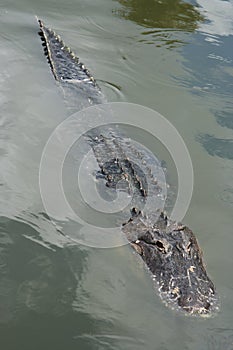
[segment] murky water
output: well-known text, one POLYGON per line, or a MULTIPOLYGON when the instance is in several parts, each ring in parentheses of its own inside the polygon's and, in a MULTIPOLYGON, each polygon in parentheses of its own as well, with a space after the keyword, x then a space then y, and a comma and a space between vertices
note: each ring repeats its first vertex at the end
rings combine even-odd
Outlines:
MULTIPOLYGON (((233 51, 233 1, 208 0, 190 1, 151 1, 127 0, 111 1, 104 0, 92 1, 3 1, 0 8, 1 33, 0 38, 0 62, 1 146, 0 153, 1 185, 0 208, 1 213, 0 250, 0 326, 1 342, 3 349, 152 349, 233 349, 232 252, 233 168, 233 51), (52 131, 67 115, 66 107, 42 54, 41 44, 37 34, 38 28, 34 15, 38 16, 57 31, 82 59, 96 78, 109 101, 123 101, 136 103, 155 109, 167 118, 177 129, 185 141, 192 159, 194 170, 194 188, 192 200, 184 222, 194 230, 203 250, 208 269, 220 295, 221 307, 219 314, 213 318, 203 319, 184 317, 165 307, 154 291, 150 276, 128 246, 112 249, 95 249, 72 243, 65 235, 62 225, 54 226, 46 214, 40 197, 38 172, 41 155, 45 144, 52 131)), ((174 166, 169 164, 169 157, 161 150, 171 172, 170 177, 175 184, 174 166)), ((65 223, 67 229, 78 230, 78 225, 71 221, 65 223)))

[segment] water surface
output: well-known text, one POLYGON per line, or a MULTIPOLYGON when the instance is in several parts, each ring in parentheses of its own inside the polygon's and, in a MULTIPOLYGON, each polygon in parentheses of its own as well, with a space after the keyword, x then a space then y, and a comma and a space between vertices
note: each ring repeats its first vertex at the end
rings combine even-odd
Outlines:
MULTIPOLYGON (((3 349, 50 349, 181 349, 233 349, 232 259, 233 162, 233 107, 232 103, 233 83, 233 2, 216 0, 180 1, 99 0, 95 1, 7 1, 3 0, 0 9, 1 32, 0 39, 0 60, 1 64, 0 83, 1 124, 0 175, 1 190, 0 203, 1 216, 0 247, 0 332, 3 349), (192 159, 194 170, 194 190, 192 200, 184 222, 194 230, 203 250, 208 269, 220 295, 221 307, 219 314, 213 318, 203 319, 184 317, 165 307, 154 291, 152 282, 144 267, 136 258, 128 246, 114 249, 94 249, 74 244, 67 238, 59 225, 54 226, 46 214, 40 197, 38 177, 39 164, 43 148, 51 132, 67 115, 66 107, 42 54, 35 14, 56 30, 81 58, 96 78, 109 101, 124 101, 136 103, 155 109, 172 122, 184 139, 192 159)), ((175 178, 174 167, 170 166, 168 156, 167 161, 171 179, 175 178)), ((79 230, 75 223, 67 222, 71 230, 79 230)), ((161 156, 167 157, 161 149, 161 156)))

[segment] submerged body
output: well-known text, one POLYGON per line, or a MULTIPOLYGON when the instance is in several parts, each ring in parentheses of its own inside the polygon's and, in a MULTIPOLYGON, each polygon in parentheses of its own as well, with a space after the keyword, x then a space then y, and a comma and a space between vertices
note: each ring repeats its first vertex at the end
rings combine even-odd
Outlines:
MULTIPOLYGON (((161 188, 147 162, 143 152, 133 141, 120 135, 107 131, 101 132, 97 130, 94 134, 90 134, 87 141, 91 146, 99 167, 99 172, 106 181, 106 186, 117 189, 117 184, 121 181, 121 190, 129 191, 133 188, 135 199, 132 203, 130 219, 122 224, 122 229, 131 245, 143 260, 151 273, 161 297, 167 304, 188 314, 201 315, 210 315, 218 309, 218 300, 214 286, 207 274, 203 261, 202 254, 197 241, 192 231, 181 224, 170 221, 162 211, 161 207, 150 208, 149 213, 142 214, 141 210, 149 195, 160 196, 161 188), (132 161, 133 157, 128 157, 134 153, 141 161, 140 168, 132 161), (150 195, 147 189, 150 188, 150 195)), ((106 102, 105 98, 96 82, 90 73, 74 54, 52 30, 44 26, 39 19, 40 33, 46 55, 54 76, 64 91, 68 108, 74 112, 89 106, 106 102)))

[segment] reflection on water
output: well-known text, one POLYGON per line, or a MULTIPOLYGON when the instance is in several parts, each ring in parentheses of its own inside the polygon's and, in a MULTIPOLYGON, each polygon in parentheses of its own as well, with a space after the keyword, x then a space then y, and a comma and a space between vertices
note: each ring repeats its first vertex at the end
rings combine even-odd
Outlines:
MULTIPOLYGON (((184 64, 187 73, 183 81, 180 76, 175 78, 180 84, 187 88, 190 88, 193 93, 203 98, 205 93, 218 94, 225 96, 233 96, 233 89, 232 72, 228 68, 233 66, 232 48, 232 38, 230 37, 233 33, 233 2, 214 0, 215 1, 199 0, 196 5, 182 1, 160 1, 148 0, 146 6, 143 1, 137 0, 117 0, 121 5, 120 9, 114 10, 115 14, 125 19, 135 22, 143 28, 149 28, 140 33, 148 37, 144 41, 147 43, 153 43, 165 45, 171 49, 184 42, 184 33, 196 31, 200 32, 201 36, 191 45, 184 49, 184 55, 187 59, 184 64)), ((222 139, 209 134, 203 134, 196 138, 203 146, 210 155, 217 155, 222 158, 233 159, 233 139, 222 139)), ((232 106, 229 106, 229 111, 225 112, 216 108, 214 114, 219 125, 233 129, 233 115, 232 106)))
POLYGON ((79 289, 79 303, 82 299, 82 290, 80 286, 82 282, 87 260, 87 253, 76 246, 60 249, 56 247, 52 250, 39 245, 23 237, 37 236, 32 227, 20 222, 1 217, 0 222, 0 297, 1 301, 0 308, 1 340, 2 344, 7 344, 6 349, 15 349, 15 343, 20 348, 28 349, 29 340, 32 334, 37 334, 37 340, 33 347, 37 349, 46 348, 61 348, 63 343, 65 348, 69 348, 77 342, 84 349, 89 349, 87 340, 82 338, 83 334, 98 332, 103 326, 106 330, 109 324, 103 320, 97 324, 90 314, 80 310, 73 310, 72 303, 75 298, 77 289, 79 289), (74 342, 74 335, 81 338, 74 342), (38 337, 38 330, 41 335, 38 337))
POLYGON ((209 41, 211 41, 211 37, 213 38, 212 42, 215 43, 221 42, 221 38, 218 42, 214 36, 215 34, 219 36, 227 36, 233 34, 233 27, 232 23, 233 13, 233 5, 232 1, 206 0, 196 0, 199 5, 200 12, 209 20, 199 26, 199 30, 206 34, 209 34, 209 41))
POLYGON ((227 204, 228 205, 233 206, 233 187, 227 186, 226 186, 224 190, 222 192, 220 196, 221 200, 227 204))
POLYGON ((146 4, 140 0, 117 0, 123 7, 114 11, 115 14, 123 18, 134 22, 146 29, 141 34, 146 37, 141 42, 150 43, 156 43, 156 46, 164 45, 169 48, 174 48, 186 42, 186 38, 184 37, 184 33, 195 31, 199 26, 199 22, 204 21, 204 16, 199 11, 197 7, 189 3, 179 0, 168 0, 164 1, 156 0, 147 0, 146 4))
POLYGON ((233 110, 232 112, 229 107, 229 110, 230 111, 224 111, 224 110, 220 112, 221 111, 216 111, 215 116, 216 120, 220 126, 230 128, 228 129, 233 129, 233 110))
POLYGON ((221 350, 223 349, 228 350, 232 350, 233 348, 233 329, 231 328, 219 328, 221 327, 212 329, 212 335, 208 342, 209 344, 208 350, 221 350))
POLYGON ((30 310, 35 312, 44 313, 50 312, 53 314, 64 314, 72 302, 77 284, 80 283, 85 266, 86 253, 76 247, 70 247, 66 249, 47 249, 41 245, 35 244, 33 240, 28 240, 29 237, 38 236, 38 232, 27 224, 1 217, 0 220, 0 228, 1 232, 0 241, 1 258, 0 269, 0 291, 1 301, 0 323, 5 323, 12 319, 17 322, 22 315, 21 314, 30 310), (75 268, 75 277, 73 272, 75 268), (63 276, 62 280, 59 276, 63 276))
POLYGON ((233 139, 221 139, 208 134, 198 135, 200 136, 196 138, 203 146, 210 155, 214 156, 218 156, 222 158, 229 159, 233 160, 233 139))
MULTIPOLYGON (((197 139, 202 145, 210 155, 232 160, 233 160, 233 136, 232 134, 232 138, 228 139, 219 138, 213 135, 205 134, 200 134, 198 138, 197 139)), ((218 124, 222 127, 233 129, 233 108, 231 111, 230 107, 227 111, 222 110, 218 110, 214 112, 214 115, 218 124)))
MULTIPOLYGON (((187 88, 201 100, 209 105, 211 112, 219 126, 233 130, 233 106, 232 102, 233 90, 233 58, 232 54, 233 18, 233 1, 205 0, 198 0, 199 10, 201 14, 205 16, 206 21, 201 21, 197 29, 197 33, 192 45, 184 47, 183 54, 186 59, 184 65, 186 72, 185 79, 178 77, 177 80, 181 85, 187 88)), ((199 134, 196 140, 200 142, 209 155, 231 160, 233 159, 233 135, 224 137, 225 132, 222 127, 217 129, 216 134, 209 132, 199 134), (223 137, 218 137, 220 133, 223 137)))
POLYGON ((179 29, 185 31, 194 31, 199 26, 198 22, 203 21, 205 17, 203 17, 195 6, 189 3, 185 2, 181 0, 167 0, 163 1, 157 0, 147 0, 146 5, 143 1, 137 0, 117 0, 124 8, 117 10, 117 14, 140 25, 140 26, 148 28, 162 28, 179 29))

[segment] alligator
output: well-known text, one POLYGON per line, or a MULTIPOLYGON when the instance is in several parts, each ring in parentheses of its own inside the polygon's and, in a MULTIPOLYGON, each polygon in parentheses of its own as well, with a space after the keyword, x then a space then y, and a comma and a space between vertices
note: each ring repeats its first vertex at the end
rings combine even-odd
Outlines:
MULTIPOLYGON (((133 187, 134 200, 130 209, 130 217, 122 223, 121 227, 131 246, 144 263, 151 275, 158 294, 167 305, 188 315, 205 316, 210 316, 215 314, 219 308, 219 299, 214 285, 207 273, 203 259, 203 255, 194 233, 186 225, 170 220, 163 210, 158 207, 150 208, 149 212, 143 212, 143 206, 148 197, 148 186, 153 196, 158 197, 161 191, 161 187, 155 175, 147 162, 147 158, 143 151, 131 140, 114 131, 98 130, 94 133, 86 136, 87 141, 91 146, 99 167, 98 172, 106 180, 106 187, 117 190, 117 183, 124 181, 121 190, 130 191, 133 187), (141 160, 140 168, 131 160, 135 157, 141 160)), ((84 64, 80 62, 78 57, 68 48, 57 34, 38 19, 40 29, 39 33, 45 53, 55 79, 62 88, 64 92, 68 106, 73 111, 77 111, 92 105, 105 103, 106 99, 96 81, 84 64)))

